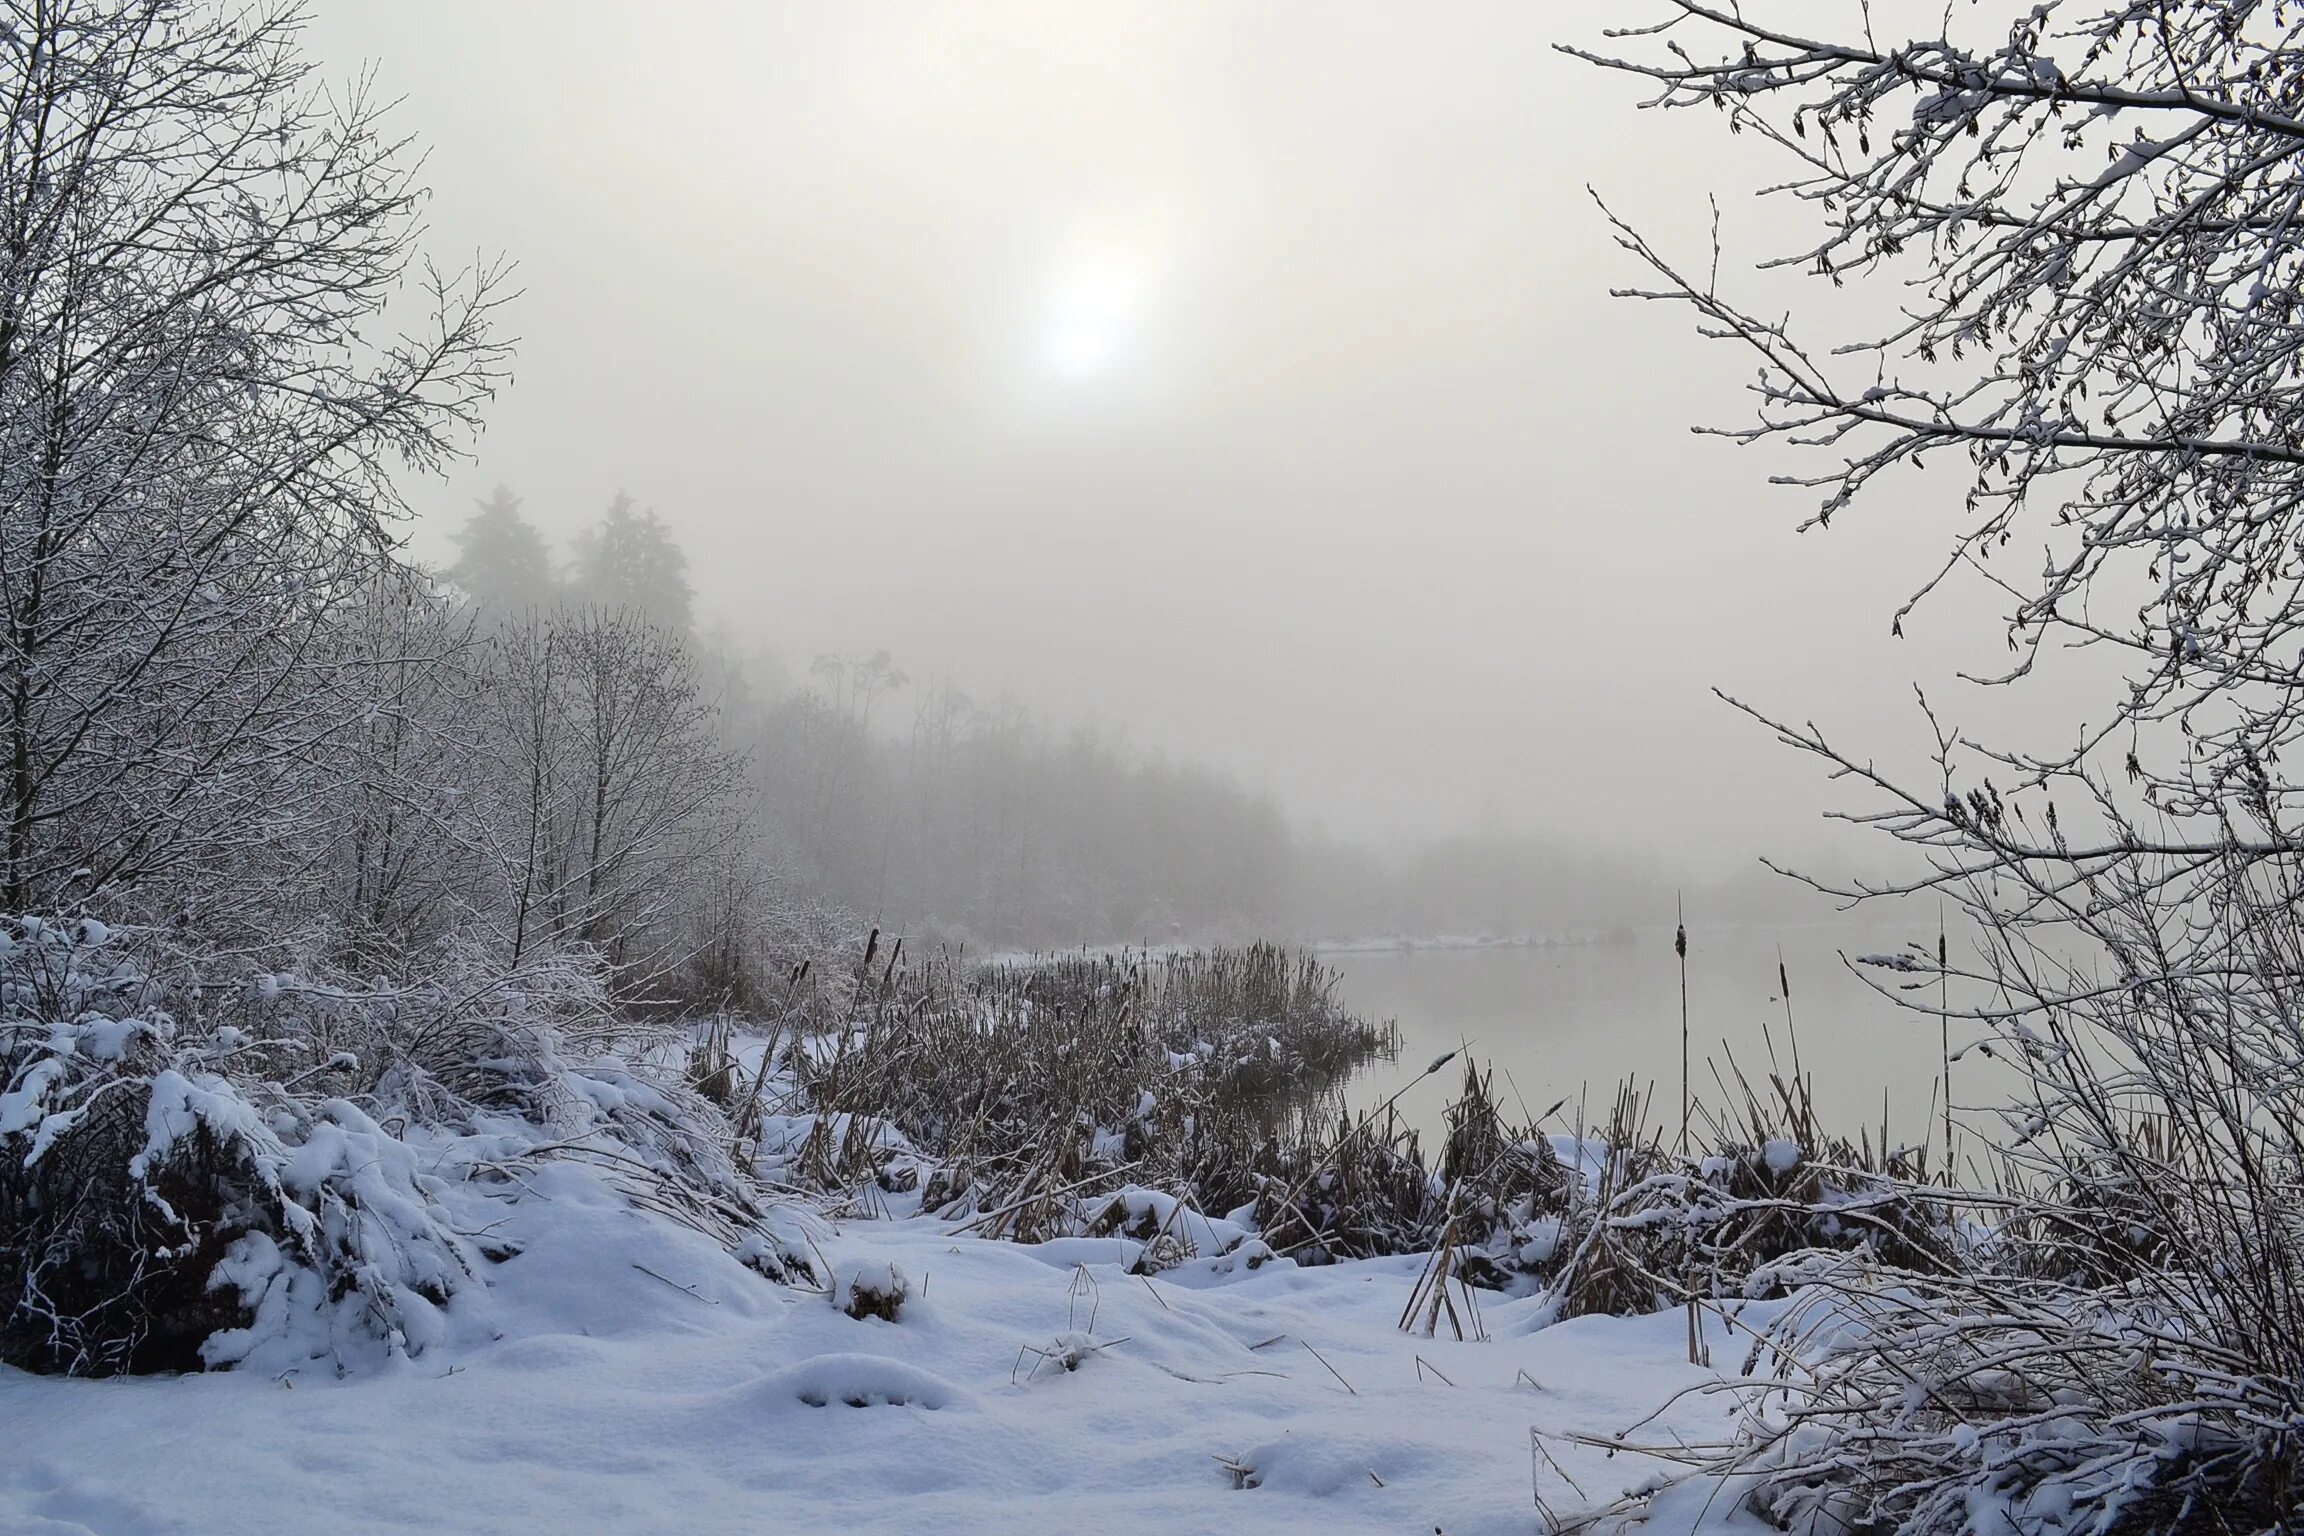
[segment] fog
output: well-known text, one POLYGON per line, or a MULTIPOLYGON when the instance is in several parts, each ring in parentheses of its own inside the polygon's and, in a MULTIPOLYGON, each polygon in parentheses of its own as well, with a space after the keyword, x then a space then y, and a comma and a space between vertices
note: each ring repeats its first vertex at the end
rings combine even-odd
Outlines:
POLYGON ((371 68, 427 151, 432 252, 506 254, 519 264, 518 365, 470 465, 413 489, 416 554, 441 561, 474 500, 505 483, 563 541, 623 490, 660 514, 690 552, 699 611, 804 668, 814 653, 888 651, 905 670, 1231 774, 1325 834, 1388 846, 1476 831, 1573 835, 1695 878, 1827 848, 1823 776, 1709 695, 1715 685, 1889 756, 1920 741, 1914 681, 1963 719, 1987 713, 1949 675, 2003 658, 1991 594, 1956 586, 1889 637, 1889 617, 1946 548, 1957 491, 1902 480, 1824 532, 1796 533, 1813 498, 1766 484, 1785 461, 1690 433, 1692 422, 1743 422, 1748 361, 1690 336, 1686 313, 1607 297, 1641 273, 1613 241, 1588 187, 1692 264, 1706 260, 1715 195, 1733 270, 1794 242, 1799 211, 1748 197, 1767 169, 1714 122, 1637 113, 1631 84, 1556 54, 1555 42, 1600 43, 1592 9, 1497 2, 1415 10, 1375 5, 613 4, 600 0, 324 0, 310 40, 333 78, 371 68))

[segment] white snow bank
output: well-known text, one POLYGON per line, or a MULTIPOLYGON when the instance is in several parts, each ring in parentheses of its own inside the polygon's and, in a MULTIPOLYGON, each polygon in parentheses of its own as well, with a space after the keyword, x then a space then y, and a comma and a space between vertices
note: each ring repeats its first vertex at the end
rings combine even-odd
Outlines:
MULTIPOLYGON (((1155 1278, 1127 1274, 1133 1239, 1071 1239, 1030 1248, 957 1236, 935 1220, 855 1223, 817 1238, 836 1274, 901 1269, 914 1291, 899 1323, 850 1318, 817 1294, 763 1281, 708 1237, 635 1210, 590 1167, 556 1162, 505 1198, 459 1185, 449 1206, 521 1251, 440 1308, 440 1337, 422 1357, 340 1380, 325 1361, 174 1379, 64 1380, 0 1370, 0 1418, 10 1437, 0 1468, 0 1531, 147 1536, 288 1528, 309 1534, 748 1536, 761 1530, 994 1532, 1316 1530, 1327 1536, 1440 1529, 1452 1536, 1522 1536, 1538 1526, 1530 1496, 1530 1434, 1625 1428, 1704 1375, 1686 1364, 1685 1318, 1585 1319, 1537 1331, 1536 1302, 1483 1298, 1489 1342, 1410 1336, 1394 1326, 1421 1261, 1402 1257, 1305 1270, 1209 1226, 1216 1250, 1155 1278)), ((1554 1442, 1550 1451, 1596 1500, 1610 1499, 1649 1469, 1554 1442)), ((1717 1406, 1691 1399, 1647 1432, 1718 1433, 1717 1406)), ((1586 1508, 1546 1465, 1539 1480, 1555 1511, 1586 1508)), ((1713 1351, 1732 1366, 1742 1348, 1714 1321, 1713 1351)))
POLYGON ((958 1388, 935 1374, 885 1355, 842 1352, 815 1356, 744 1391, 737 1398, 735 1407, 773 1411, 790 1403, 819 1408, 840 1405, 851 1407, 902 1406, 936 1411, 966 1397, 958 1388))

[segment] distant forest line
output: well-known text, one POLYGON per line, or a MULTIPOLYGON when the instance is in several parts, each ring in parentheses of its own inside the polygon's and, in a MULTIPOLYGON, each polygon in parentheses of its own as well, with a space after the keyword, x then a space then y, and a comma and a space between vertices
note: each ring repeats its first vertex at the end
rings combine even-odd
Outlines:
POLYGON ((500 486, 454 535, 458 556, 443 574, 486 612, 505 616, 577 606, 636 613, 686 640, 725 745, 749 764, 749 818, 773 883, 784 892, 841 908, 922 942, 1018 947, 1274 937, 1313 939, 1602 931, 1670 921, 1688 904, 1706 921, 1809 921, 1831 912, 1814 894, 1758 867, 1730 878, 1689 879, 1660 860, 1552 834, 1476 829, 1393 852, 1309 830, 1275 796, 1249 789, 1219 769, 1135 746, 1101 726, 1056 726, 1014 700, 981 701, 943 675, 913 675, 887 652, 813 655, 802 668, 697 616, 687 554, 666 522, 620 493, 560 560, 512 490, 500 486))

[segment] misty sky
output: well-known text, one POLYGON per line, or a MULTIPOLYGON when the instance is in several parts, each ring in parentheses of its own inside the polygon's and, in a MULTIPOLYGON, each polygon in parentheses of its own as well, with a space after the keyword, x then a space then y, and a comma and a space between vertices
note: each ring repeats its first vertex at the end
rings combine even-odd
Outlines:
POLYGON ((1332 832, 1388 838, 1500 823, 1693 851, 1705 864, 1815 846, 1820 776, 1706 695, 1713 683, 1885 750, 1915 739, 1909 681, 2003 655, 1984 597, 1940 601, 1894 643, 1887 617, 1949 532, 1957 495, 1907 481, 1825 534, 1795 535, 1809 498, 1764 484, 1781 459, 1690 436, 1691 421, 1743 421, 1747 359, 1689 337, 1685 315, 1606 297, 1640 273, 1613 245, 1585 185, 1699 262, 1716 191, 1732 251, 1774 255, 1798 209, 1749 199, 1766 166, 1712 116, 1636 114, 1633 85, 1553 54, 1556 39, 1595 43, 1605 8, 1544 4, 1072 4, 320 0, 311 43, 333 77, 371 63, 428 151, 434 253, 504 252, 520 265, 519 364, 471 467, 415 490, 422 555, 498 480, 555 536, 591 519, 620 486, 663 514, 693 554, 701 607, 804 664, 816 650, 889 648, 904 667, 1232 770, 1332 832))

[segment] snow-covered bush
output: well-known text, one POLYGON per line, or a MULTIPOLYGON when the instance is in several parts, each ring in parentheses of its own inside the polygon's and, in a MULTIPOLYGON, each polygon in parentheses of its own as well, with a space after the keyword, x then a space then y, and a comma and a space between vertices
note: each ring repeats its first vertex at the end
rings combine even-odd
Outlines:
POLYGON ((637 1203, 709 1232, 766 1275, 803 1272, 754 1185, 735 1168, 725 1118, 690 1091, 600 1047, 615 1026, 598 1009, 600 980, 569 964, 481 983, 469 953, 420 986, 356 989, 343 978, 257 968, 244 956, 196 956, 144 933, 24 917, 0 924, 0 1361, 38 1370, 101 1374, 329 1359, 341 1367, 396 1353, 418 1354, 441 1336, 442 1309, 504 1253, 459 1232, 442 1207, 451 1180, 500 1177, 503 1160, 546 1155, 595 1158, 637 1203))
POLYGON ((1770 1341, 1775 1399, 1756 1398, 1722 1469, 1755 1475, 1754 1506, 1797 1522, 1829 1508, 1918 1533, 1967 1531, 1985 1510, 2009 1528, 2047 1532, 2288 1529, 2304 1506, 2296 1440, 2304 1414, 2304 1034, 2293 999, 2303 928, 2291 891, 2266 892, 2256 868, 2195 888, 2203 921, 2174 930, 2148 923, 2164 873, 2134 863, 2092 880, 2090 935, 2109 950, 2125 984, 2106 988, 2092 970, 2022 947, 2023 977, 2002 989, 2015 1005, 1990 1042, 2025 1082, 1998 1150, 2002 1187, 1977 1200, 1990 1225, 1957 1275, 1891 1270, 1807 1275, 1814 1296, 1770 1341))
MULTIPOLYGON (((1845 1253, 1934 1273, 1959 1264, 1944 1196, 1915 1181, 1920 1161, 1900 1152, 1885 1156, 1824 1132, 1802 1083, 1782 1083, 1776 1121, 1748 1100, 1743 1123, 1715 1123, 1712 1151, 1675 1154, 1645 1122, 1646 1098, 1629 1083, 1619 1092, 1608 1122, 1565 1136, 1506 1129, 1485 1075, 1468 1065, 1462 1090, 1448 1110, 1449 1136, 1420 1208, 1402 1206, 1383 1252, 1420 1252, 1444 1246, 1454 1278, 1506 1291, 1547 1293, 1552 1317, 1641 1313, 1695 1298, 1774 1295, 1778 1262, 1791 1255, 1845 1253)), ((1366 1154, 1333 1160, 1345 1168, 1372 1162, 1366 1154)))
POLYGON ((2011 1531, 2067 1536, 2113 1532, 2289 1530, 2299 1493, 2292 1443, 2301 1408, 2297 1381, 2268 1374, 2228 1343, 2200 1336, 2155 1300, 1992 1274, 1964 1277, 1892 1276, 1808 1265, 1795 1277, 1803 1286, 1797 1306, 1767 1326, 1747 1363, 1773 1366, 1744 1396, 1740 1441, 1723 1449, 1715 1466, 1746 1489, 1750 1508, 1785 1530, 1891 1530, 1916 1533, 2011 1531))
POLYGON ((99 1373, 229 1364, 262 1351, 340 1352, 354 1332, 414 1353, 437 1336, 437 1308, 474 1275, 481 1255, 437 1214, 437 1185, 413 1150, 349 1100, 295 1089, 354 1075, 358 1058, 332 1051, 285 1083, 248 1072, 282 1045, 234 1024, 181 1022, 166 1006, 178 992, 114 949, 110 934, 91 924, 55 925, 28 918, 11 923, 0 994, 0 1360, 36 1369, 99 1373), (106 1000, 132 1003, 134 1011, 105 1011, 106 1000))

